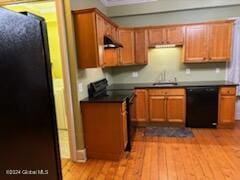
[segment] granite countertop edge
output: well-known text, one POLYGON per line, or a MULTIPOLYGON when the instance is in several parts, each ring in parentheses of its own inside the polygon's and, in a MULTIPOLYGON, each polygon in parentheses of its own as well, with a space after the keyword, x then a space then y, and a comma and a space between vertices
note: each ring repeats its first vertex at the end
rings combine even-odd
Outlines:
POLYGON ((178 84, 176 85, 172 85, 156 86, 152 84, 154 83, 129 83, 113 84, 108 87, 109 92, 110 91, 115 90, 130 90, 148 88, 179 88, 196 87, 212 86, 216 87, 223 86, 238 86, 238 84, 228 81, 200 81, 196 82, 178 82, 178 84))

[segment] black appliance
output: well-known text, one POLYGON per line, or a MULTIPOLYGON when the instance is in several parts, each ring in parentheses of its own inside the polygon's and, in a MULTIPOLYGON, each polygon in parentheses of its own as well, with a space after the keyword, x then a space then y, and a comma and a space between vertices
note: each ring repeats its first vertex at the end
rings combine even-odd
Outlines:
POLYGON ((1 144, 0 153, 0 179, 9 180, 7 179, 22 180, 62 180, 57 129, 55 111, 49 52, 47 33, 46 25, 44 19, 29 13, 20 13, 12 12, 0 7, 0 80, 1 84, 0 93, 0 117, 1 123, 0 140, 1 144))
POLYGON ((186 88, 187 100, 187 106, 186 125, 187 127, 200 128, 216 128, 217 124, 218 116, 218 87, 188 87, 190 88, 186 88))
POLYGON ((122 49, 123 45, 121 43, 114 40, 109 36, 105 35, 104 38, 104 47, 105 49, 109 49, 114 48, 112 49, 116 48, 120 48, 121 47, 122 49))
POLYGON ((88 86, 88 89, 89 99, 97 101, 113 102, 115 101, 119 102, 119 100, 122 101, 126 101, 127 109, 127 118, 128 138, 128 142, 126 147, 126 151, 131 151, 132 146, 132 142, 135 130, 134 126, 132 126, 131 119, 131 109, 134 101, 135 95, 133 91, 129 90, 115 90, 113 91, 107 90, 108 85, 108 81, 105 79, 103 79, 98 81, 90 83, 88 86))

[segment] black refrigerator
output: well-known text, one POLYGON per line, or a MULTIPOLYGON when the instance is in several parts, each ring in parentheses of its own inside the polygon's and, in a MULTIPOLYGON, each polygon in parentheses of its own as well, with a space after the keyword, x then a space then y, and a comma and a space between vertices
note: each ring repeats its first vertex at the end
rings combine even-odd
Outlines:
POLYGON ((0 180, 10 179, 19 180, 60 180, 62 179, 56 119, 54 101, 51 71, 51 65, 50 60, 46 25, 44 19, 29 13, 20 13, 12 12, 0 7, 0 180))

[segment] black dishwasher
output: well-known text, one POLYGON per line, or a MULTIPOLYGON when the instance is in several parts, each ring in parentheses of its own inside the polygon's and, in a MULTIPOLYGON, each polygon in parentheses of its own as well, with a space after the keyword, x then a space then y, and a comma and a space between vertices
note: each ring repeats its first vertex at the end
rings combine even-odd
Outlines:
POLYGON ((200 128, 216 128, 217 124, 218 114, 218 87, 188 87, 190 88, 186 88, 187 100, 187 106, 186 125, 187 127, 200 128))

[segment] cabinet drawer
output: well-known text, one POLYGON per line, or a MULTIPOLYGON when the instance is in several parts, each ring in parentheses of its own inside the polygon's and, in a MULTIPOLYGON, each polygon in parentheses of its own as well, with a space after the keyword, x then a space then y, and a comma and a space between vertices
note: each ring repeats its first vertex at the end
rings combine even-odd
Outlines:
POLYGON ((174 95, 172 96, 177 95, 185 95, 185 89, 170 89, 167 91, 167 95, 174 95))
POLYGON ((234 87, 222 87, 220 90, 221 95, 236 95, 236 88, 234 87))
POLYGON ((151 96, 158 95, 174 95, 172 96, 177 95, 185 95, 185 90, 183 89, 179 89, 180 88, 176 89, 150 89, 149 91, 149 95, 153 95, 151 96))
POLYGON ((150 89, 149 91, 149 95, 153 95, 151 96, 158 95, 166 95, 167 93, 167 89, 150 89))

